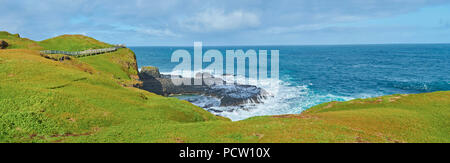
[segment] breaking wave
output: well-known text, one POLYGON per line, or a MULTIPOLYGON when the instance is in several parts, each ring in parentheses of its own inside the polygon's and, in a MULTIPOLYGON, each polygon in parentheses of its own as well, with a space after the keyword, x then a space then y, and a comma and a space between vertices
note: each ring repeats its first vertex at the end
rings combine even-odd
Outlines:
MULTIPOLYGON (((347 101, 355 98, 349 97, 339 96, 331 94, 319 94, 309 89, 309 85, 295 85, 291 83, 276 79, 257 80, 253 79, 249 79, 242 76, 236 76, 236 82, 239 84, 249 84, 257 86, 264 89, 267 93, 266 97, 260 99, 261 103, 255 103, 251 100, 246 103, 238 106, 220 106, 220 99, 214 97, 210 97, 199 95, 190 95, 174 96, 180 99, 189 101, 195 105, 203 108, 211 113, 229 118, 234 121, 243 120, 252 117, 269 115, 292 114, 297 114, 313 106, 324 102, 335 101, 347 101)), ((181 72, 162 72, 162 74, 173 75, 181 75, 181 72)), ((231 82, 230 78, 214 75, 214 77, 223 79, 228 82, 231 82)), ((230 85, 225 85, 221 87, 226 87, 229 89, 235 89, 230 85)), ((244 94, 240 96, 246 96, 244 94)), ((195 74, 199 72, 194 72, 195 74)))

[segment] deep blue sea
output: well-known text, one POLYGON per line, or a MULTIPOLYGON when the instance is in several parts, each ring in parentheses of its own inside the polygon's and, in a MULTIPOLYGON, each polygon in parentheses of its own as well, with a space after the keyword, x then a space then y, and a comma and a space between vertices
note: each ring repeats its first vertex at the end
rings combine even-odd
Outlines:
MULTIPOLYGON (((235 109, 223 107, 216 107, 215 110, 223 110, 223 112, 213 112, 216 114, 231 118, 233 120, 240 120, 255 116, 299 113, 317 104, 333 101, 345 101, 357 98, 366 98, 394 94, 408 94, 450 90, 450 44, 393 44, 389 45, 333 45, 313 46, 235 46, 203 47, 203 52, 212 49, 218 49, 225 56, 225 50, 237 50, 241 49, 245 51, 250 49, 257 50, 279 50, 279 68, 281 88, 262 104, 251 104, 235 109)), ((184 49, 190 51, 193 55, 193 47, 130 47, 136 54, 139 67, 146 66, 157 66, 162 73, 171 74, 172 70, 178 63, 171 63, 171 55, 175 50, 184 49)), ((265 88, 268 92, 272 93, 270 88, 265 88)))

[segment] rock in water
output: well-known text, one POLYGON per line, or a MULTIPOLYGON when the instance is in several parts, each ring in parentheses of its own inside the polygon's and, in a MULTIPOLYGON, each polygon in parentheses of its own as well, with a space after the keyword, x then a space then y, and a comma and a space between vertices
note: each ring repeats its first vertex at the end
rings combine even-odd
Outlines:
POLYGON ((142 67, 138 75, 139 77, 143 82, 142 86, 139 86, 143 89, 160 95, 165 95, 165 92, 163 92, 163 88, 161 82, 157 79, 159 79, 161 75, 160 76, 159 70, 157 67, 153 67, 149 66, 147 67, 142 67))
POLYGON ((142 67, 139 74, 140 79, 144 79, 145 81, 145 79, 160 78, 161 75, 158 68, 157 67, 147 66, 146 67, 142 67))
POLYGON ((6 49, 9 45, 6 41, 2 40, 0 42, 0 49, 6 49))
POLYGON ((264 90, 261 88, 251 85, 240 85, 234 84, 232 85, 220 85, 212 86, 206 91, 208 92, 204 94, 210 96, 217 97, 221 98, 221 102, 220 106, 235 106, 247 103, 260 103, 262 98, 266 98, 266 97, 268 93, 264 90))
POLYGON ((220 106, 236 106, 250 102, 254 103, 258 103, 262 102, 261 99, 266 98, 267 92, 261 88, 252 85, 248 85, 228 84, 221 79, 215 78, 209 74, 205 73, 201 74, 196 74, 196 78, 182 78, 180 75, 181 80, 186 80, 190 81, 199 80, 203 76, 203 80, 202 85, 176 85, 172 83, 171 75, 164 75, 159 72, 158 68, 154 67, 143 67, 138 75, 143 82, 142 89, 161 95, 167 96, 172 95, 185 95, 192 94, 201 95, 219 98, 220 100, 220 106), (224 85, 208 85, 204 83, 208 82, 214 83, 210 81, 221 81, 224 85))

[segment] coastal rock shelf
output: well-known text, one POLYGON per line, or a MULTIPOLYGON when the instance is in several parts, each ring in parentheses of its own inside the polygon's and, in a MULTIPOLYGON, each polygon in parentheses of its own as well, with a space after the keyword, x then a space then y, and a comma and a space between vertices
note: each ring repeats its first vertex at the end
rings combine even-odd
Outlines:
POLYGON ((203 80, 202 85, 181 85, 179 86, 172 83, 171 75, 160 74, 158 68, 154 67, 143 67, 140 72, 139 76, 143 83, 140 87, 145 90, 161 95, 167 96, 174 95, 199 95, 213 97, 220 99, 220 106, 237 106, 242 104, 251 103, 260 103, 269 95, 264 89, 251 85, 228 84, 221 79, 213 77, 207 73, 202 73, 196 74, 196 78, 183 78, 180 80, 188 80, 192 81, 197 80, 201 80, 200 76, 203 76, 203 80), (207 85, 203 82, 207 80, 217 80, 222 81, 225 85, 207 85))

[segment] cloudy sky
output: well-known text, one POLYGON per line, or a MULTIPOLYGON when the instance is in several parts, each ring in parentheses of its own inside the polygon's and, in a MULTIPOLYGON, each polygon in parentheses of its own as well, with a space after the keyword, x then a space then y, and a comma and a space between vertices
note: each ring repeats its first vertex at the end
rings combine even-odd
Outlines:
POLYGON ((36 40, 41 40, 63 34, 84 34, 109 43, 124 43, 128 45, 142 46, 179 45, 193 45, 193 41, 203 41, 204 45, 297 45, 320 44, 367 44, 390 43, 450 43, 450 0, 219 0, 72 0, 0 0, 0 29, 36 40))

